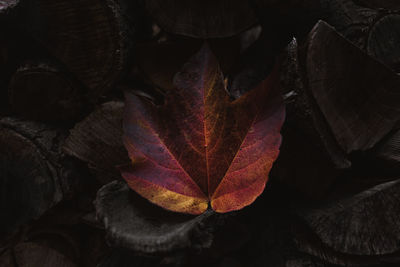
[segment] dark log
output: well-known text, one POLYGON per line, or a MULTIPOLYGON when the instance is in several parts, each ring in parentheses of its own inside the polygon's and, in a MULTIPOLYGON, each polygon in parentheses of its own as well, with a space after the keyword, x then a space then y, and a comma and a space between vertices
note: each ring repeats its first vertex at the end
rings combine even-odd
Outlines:
POLYGON ((254 24, 257 20, 253 10, 248 2, 243 1, 231 0, 202 1, 190 0, 146 0, 146 6, 152 16, 159 25, 168 32, 199 38, 218 38, 232 36, 245 30, 254 24))
MULTIPOLYGON (((95 267, 109 251, 109 249, 105 242, 104 231, 91 228, 86 225, 79 223, 71 225, 57 224, 46 219, 40 218, 29 230, 23 242, 20 243, 14 246, 14 251, 16 251, 27 243, 33 244, 34 247, 39 246, 45 249, 51 249, 51 252, 59 255, 78 266, 95 267)), ((30 249, 28 245, 28 254, 39 254, 35 251, 30 253, 30 249)), ((58 265, 49 265, 53 267, 58 265)))
POLYGON ((390 69, 367 55, 345 39, 326 23, 321 21, 314 27, 301 51, 301 57, 304 61, 306 81, 310 95, 314 98, 317 105, 321 111, 340 147, 347 153, 354 151, 364 151, 371 148, 387 134, 391 131, 400 118, 400 94, 397 89, 400 85, 400 77, 390 69))
POLYGON ((393 169, 400 170, 400 130, 397 129, 386 138, 378 145, 377 146, 374 152, 374 154, 385 162, 388 162, 390 166, 395 168, 393 169))
POLYGON ((64 157, 60 150, 60 146, 66 136, 61 131, 45 125, 17 120, 9 118, 3 118, 0 122, 0 191, 0 206, 3 216, 1 221, 0 234, 2 243, 7 238, 18 232, 20 227, 35 219, 39 218, 42 214, 64 198, 69 198, 79 191, 81 177, 75 163, 69 159, 64 157))
POLYGON ((119 246, 131 249, 135 251, 146 253, 162 253, 185 249, 199 249, 209 247, 212 242, 212 234, 220 219, 222 218, 210 210, 198 216, 192 216, 170 212, 152 204, 135 193, 123 182, 115 181, 106 185, 99 190, 96 201, 96 208, 98 217, 104 224, 106 230, 109 243, 113 246, 119 246))
POLYGON ((360 5, 365 6, 372 8, 377 8, 396 9, 394 10, 400 9, 400 3, 396 0, 355 0, 353 1, 360 5))
MULTIPOLYGON (((334 1, 328 0, 323 0, 323 20, 334 26, 337 31, 343 35, 354 44, 378 60, 387 65, 395 71, 399 72, 400 48, 396 45, 400 37, 398 28, 399 20, 397 12, 380 9, 374 9, 368 5, 357 5, 364 0, 357 1, 345 0, 334 1)), ((382 4, 384 1, 380 1, 382 4)))
MULTIPOLYGON (((340 169, 348 168, 351 164, 344 152, 335 139, 321 111, 309 91, 307 82, 307 78, 303 70, 303 63, 300 61, 297 40, 294 38, 287 48, 287 57, 283 64, 281 74, 281 82, 286 99, 287 120, 286 125, 296 133, 292 135, 289 129, 289 141, 291 139, 295 146, 300 146, 304 143, 300 139, 308 139, 314 153, 315 157, 318 161, 327 161, 321 165, 324 166, 321 170, 326 168, 331 169, 330 165, 340 169), (296 137, 297 132, 303 132, 304 138, 300 133, 296 137)), ((320 179, 319 176, 332 176, 333 171, 326 171, 324 175, 322 171, 312 172, 316 174, 314 179, 309 180, 313 183, 317 182, 326 187, 332 179, 320 179)), ((305 170, 302 166, 311 166, 311 162, 300 156, 301 161, 310 162, 305 165, 298 163, 299 167, 305 170)), ((284 143, 283 146, 289 148, 287 155, 291 158, 290 146, 284 143)), ((308 191, 313 187, 308 188, 301 186, 301 180, 294 183, 299 185, 308 191)), ((292 162, 288 162, 297 164, 296 160, 292 162)), ((292 177, 300 176, 299 177, 303 175, 296 175, 292 177)), ((316 188, 323 189, 317 186, 316 188)))
POLYGON ((34 267, 39 266, 48 267, 52 267, 56 266, 61 267, 75 267, 79 266, 55 249, 50 246, 41 245, 33 242, 26 242, 18 245, 14 248, 15 258, 16 258, 17 266, 22 267, 34 267))
POLYGON ((87 96, 92 103, 107 90, 113 87, 120 77, 127 63, 128 59, 130 29, 126 24, 118 2, 111 0, 75 0, 71 1, 35 0, 30 2, 25 11, 24 20, 26 30, 37 40, 70 71, 89 88, 87 96))
POLYGON ((42 64, 26 63, 18 69, 11 79, 9 86, 9 100, 12 110, 25 118, 49 121, 66 121, 74 119, 80 116, 85 107, 85 103, 83 97, 83 90, 81 86, 68 77, 68 75, 55 66, 43 63, 42 64))
POLYGON ((400 237, 399 217, 400 181, 398 180, 378 185, 360 193, 329 205, 323 205, 315 209, 299 211, 298 213, 304 220, 308 228, 297 241, 299 249, 306 252, 335 264, 358 265, 366 265, 371 264, 400 262, 400 245, 398 241, 400 237), (313 231, 314 235, 306 231, 313 231))
POLYGON ((0 254, 0 267, 16 267, 13 252, 11 249, 7 249, 9 250, 2 251, 0 254))
POLYGON ((321 1, 323 13, 322 19, 334 27, 336 30, 361 49, 365 49, 365 44, 369 28, 371 24, 378 15, 379 11, 357 5, 351 0, 323 0, 321 1))
POLYGON ((366 45, 366 49, 368 53, 390 67, 399 74, 400 70, 400 48, 398 44, 400 43, 400 14, 388 14, 381 17, 374 22, 369 31, 368 37, 366 45))
POLYGON ((122 124, 123 102, 109 102, 102 105, 72 129, 69 136, 65 142, 63 149, 66 153, 79 159, 88 164, 88 166, 94 173, 101 184, 107 183, 120 177, 120 173, 115 166, 129 162, 129 158, 122 142, 122 124))

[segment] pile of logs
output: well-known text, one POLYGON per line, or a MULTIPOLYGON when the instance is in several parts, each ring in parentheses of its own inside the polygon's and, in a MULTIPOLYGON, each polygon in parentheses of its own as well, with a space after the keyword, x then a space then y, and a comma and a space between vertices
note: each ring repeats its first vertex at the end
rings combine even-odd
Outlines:
POLYGON ((0 0, 0 226, 0 267, 161 266, 400 266, 400 3, 396 0, 203 0, 0 0), (209 211, 199 216, 172 213, 152 204, 128 188, 116 167, 130 161, 121 139, 124 102, 123 91, 130 90, 162 105, 165 92, 174 89, 172 79, 188 58, 200 48, 205 39, 219 60, 232 99, 238 98, 268 76, 278 58, 281 62, 281 81, 288 114, 282 132, 283 140, 280 155, 272 170, 266 190, 252 205, 240 211, 224 214, 209 211))

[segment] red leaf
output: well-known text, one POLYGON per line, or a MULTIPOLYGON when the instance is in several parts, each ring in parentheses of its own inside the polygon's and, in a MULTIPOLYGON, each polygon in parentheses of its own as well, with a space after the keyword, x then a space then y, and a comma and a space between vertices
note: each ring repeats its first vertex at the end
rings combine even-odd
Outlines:
POLYGON ((121 168, 122 175, 132 189, 155 204, 173 211, 196 214, 206 211, 209 201, 216 212, 226 212, 240 209, 252 203, 263 191, 273 162, 278 156, 281 137, 279 132, 284 119, 284 106, 278 91, 278 75, 276 71, 272 74, 256 88, 235 101, 231 101, 224 87, 223 77, 216 59, 206 44, 202 49, 185 64, 182 71, 174 77, 175 90, 168 91, 163 106, 157 106, 134 95, 126 92, 126 104, 124 118, 124 142, 133 163, 131 166, 121 168))

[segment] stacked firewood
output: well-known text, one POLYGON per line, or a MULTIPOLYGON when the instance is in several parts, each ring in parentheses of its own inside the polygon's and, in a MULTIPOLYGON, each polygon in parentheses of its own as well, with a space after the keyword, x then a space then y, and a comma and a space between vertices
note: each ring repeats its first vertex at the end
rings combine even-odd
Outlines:
POLYGON ((396 0, 203 0, 0 0, 0 266, 20 267, 91 266, 107 267, 138 266, 400 266, 400 69, 400 3, 396 0), (230 96, 235 99, 252 89, 269 75, 277 59, 281 62, 280 79, 287 112, 280 155, 272 170, 270 179, 264 192, 253 204, 240 211, 224 214, 208 211, 198 216, 173 213, 152 204, 127 187, 116 167, 130 162, 122 141, 123 91, 132 91, 162 105, 165 92, 174 90, 173 77, 206 40, 218 59, 230 96))

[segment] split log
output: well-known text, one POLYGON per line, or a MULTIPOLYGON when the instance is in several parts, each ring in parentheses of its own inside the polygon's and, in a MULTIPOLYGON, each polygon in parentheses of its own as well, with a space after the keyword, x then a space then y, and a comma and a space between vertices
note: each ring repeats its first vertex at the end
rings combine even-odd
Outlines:
MULTIPOLYGON (((73 266, 80 266, 95 267, 109 251, 104 239, 104 231, 91 228, 86 225, 78 223, 73 225, 69 225, 57 224, 41 218, 30 229, 23 241, 13 247, 17 260, 25 261, 32 257, 32 260, 38 260, 47 254, 51 257, 55 257, 63 262, 73 263, 73 266), (18 255, 20 251, 22 255, 18 255)), ((58 266, 51 262, 50 266, 58 266)))
POLYGON ((321 1, 323 13, 322 19, 334 27, 336 30, 361 49, 365 49, 365 44, 369 28, 371 24, 378 15, 379 11, 357 5, 351 0, 323 0, 321 1))
POLYGON ((354 0, 357 4, 368 7, 378 9, 376 8, 381 8, 397 10, 400 9, 400 3, 396 0, 354 0))
POLYGON ((326 23, 321 21, 313 29, 300 53, 305 71, 306 83, 310 94, 321 111, 333 135, 343 151, 347 153, 354 151, 364 151, 371 148, 386 135, 391 131, 400 118, 400 94, 398 90, 400 83, 400 77, 390 69, 372 58, 351 44, 326 23))
MULTIPOLYGON (((378 60, 392 68, 395 72, 400 72, 400 48, 396 45, 399 41, 399 27, 400 19, 397 11, 391 11, 379 9, 374 9, 368 5, 356 5, 364 0, 354 2, 350 0, 338 0, 340 1, 322 0, 324 13, 322 17, 324 21, 335 27, 336 30, 343 35, 354 44, 378 60)), ((385 1, 379 1, 380 4, 385 1)))
POLYGON ((48 126, 31 122, 26 122, 9 118, 3 118, 0 122, 0 188, 1 192, 0 205, 3 216, 0 229, 1 242, 17 233, 20 227, 33 220, 37 219, 45 212, 63 199, 72 197, 75 192, 79 192, 80 180, 85 180, 79 176, 79 170, 73 161, 64 157, 60 150, 60 146, 66 135, 58 130, 48 126))
POLYGON ((13 111, 25 118, 48 121, 66 121, 74 119, 80 116, 85 107, 85 103, 83 99, 83 90, 80 85, 54 65, 42 63, 43 64, 26 63, 17 70, 11 79, 9 86, 9 102, 13 111))
MULTIPOLYGON (((305 75, 303 62, 301 62, 297 40, 294 38, 287 48, 287 57, 283 64, 281 75, 281 82, 286 101, 287 119, 286 124, 291 130, 287 131, 289 135, 288 138, 294 142, 294 146, 302 145, 304 142, 299 139, 303 138, 308 140, 315 153, 312 153, 318 161, 326 159, 326 162, 322 164, 327 170, 331 169, 330 165, 338 169, 345 169, 350 167, 351 163, 335 139, 320 109, 309 92, 307 78, 305 75), (305 137, 300 137, 301 133, 296 136, 298 131, 303 133, 305 137), (293 130, 296 134, 290 134, 293 130)), ((316 174, 315 179, 311 179, 310 182, 314 180, 313 184, 319 180, 318 175, 326 176, 319 171, 316 174)), ((325 184, 326 189, 330 179, 322 179, 320 185, 325 184)), ((288 156, 291 157, 290 147, 288 145, 288 156)), ((311 166, 308 164, 299 164, 299 167, 304 166, 311 166)), ((333 171, 327 171, 326 174, 333 174, 333 171)), ((308 162, 306 158, 300 157, 304 161, 308 162)), ((307 190, 312 188, 303 187, 307 190)), ((293 184, 302 185, 297 182, 293 184)), ((324 189, 317 186, 316 188, 324 189)), ((286 160, 282 159, 283 163, 286 160)))
POLYGON ((398 129, 397 129, 386 138, 378 145, 377 146, 374 152, 375 155, 380 159, 387 163, 396 170, 400 170, 400 130, 398 129))
POLYGON ((88 87, 87 97, 93 103, 103 93, 114 86, 122 74, 128 60, 130 40, 130 30, 124 19, 125 15, 117 1, 109 0, 74 0, 70 1, 54 0, 33 0, 26 6, 24 18, 24 28, 37 40, 56 58, 85 85, 88 87))
POLYGON ((14 248, 15 258, 16 258, 17 266, 22 267, 34 267, 38 266, 49 267, 57 266, 62 267, 77 267, 78 265, 56 250, 50 246, 46 246, 31 242, 26 242, 18 245, 14 248))
POLYGON ((368 37, 366 45, 366 49, 369 54, 382 62, 391 68, 398 73, 400 73, 400 48, 398 44, 400 43, 400 14, 396 13, 389 14, 383 15, 378 19, 374 22, 369 31, 368 37))
POLYGON ((232 36, 245 30, 254 24, 257 20, 253 10, 248 2, 235 0, 198 1, 194 0, 146 0, 146 7, 151 15, 160 26, 168 32, 177 34, 206 39, 209 38, 218 38, 232 36))
POLYGON ((68 154, 77 158, 88 164, 88 166, 95 175, 101 184, 107 183, 120 177, 120 173, 115 166, 129 162, 129 158, 122 142, 122 115, 124 106, 122 102, 109 102, 102 105, 72 129, 63 147, 64 151, 68 154))
POLYGON ((210 210, 198 216, 193 216, 171 212, 158 207, 144 199, 132 191, 124 182, 114 181, 104 186, 99 190, 95 204, 98 217, 104 224, 107 234, 107 239, 112 246, 121 246, 138 252, 149 253, 170 253, 177 250, 188 249, 199 249, 209 247, 212 242, 214 228, 218 226, 218 220, 222 219, 210 210))
MULTIPOLYGON (((400 205, 400 180, 383 183, 353 196, 330 205, 324 205, 315 209, 299 211, 298 213, 307 225, 303 230, 303 234, 297 237, 298 249, 332 263, 349 266, 358 265, 369 265, 396 263, 400 263, 400 245, 398 241, 400 237, 399 217, 400 205)), ((299 227, 295 226, 298 232, 299 227)))

